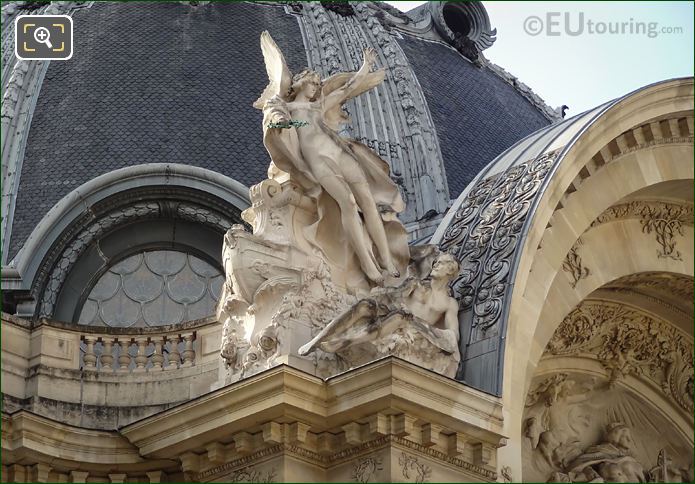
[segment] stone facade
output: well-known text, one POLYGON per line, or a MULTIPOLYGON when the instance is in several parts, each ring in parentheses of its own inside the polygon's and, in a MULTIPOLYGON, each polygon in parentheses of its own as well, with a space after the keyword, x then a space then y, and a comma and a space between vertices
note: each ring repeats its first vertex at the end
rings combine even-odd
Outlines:
MULTIPOLYGON (((693 79, 676 79, 651 85, 571 120, 547 106, 528 87, 483 56, 497 36, 481 3, 430 2, 406 15, 378 2, 256 2, 236 6, 194 1, 147 4, 139 10, 112 3, 8 2, 1 7, 3 28, 20 13, 65 13, 85 22, 85 31, 131 38, 110 17, 119 12, 138 22, 155 19, 184 36, 155 62, 171 86, 185 78, 187 97, 150 85, 141 54, 118 57, 139 75, 107 74, 143 104, 128 110, 106 92, 83 92, 110 69, 97 48, 81 60, 99 69, 3 59, 3 145, 2 482, 693 482, 693 79), (208 51, 202 31, 224 44, 221 24, 253 36, 244 65, 227 65, 208 51), (193 121, 224 120, 225 126, 187 133, 164 121, 183 108, 193 121), (495 121, 485 137, 471 124, 472 141, 449 127, 448 119, 488 116, 495 121), (65 126, 66 143, 48 151, 59 128, 46 114, 51 105, 65 126), (95 116, 97 99, 107 117, 93 134, 86 133, 84 115, 95 116), (73 110, 52 105, 76 77, 73 110), (317 176, 316 157, 333 166, 331 176, 317 176), (308 105, 333 93, 343 93, 331 106, 308 105), (329 182, 334 178, 350 179, 344 194, 329 182), (447 98, 433 88, 456 85, 469 99, 452 89, 447 98), (343 172, 346 152, 356 161, 351 172, 343 172), (224 81, 217 97, 202 88, 224 81), (55 179, 41 181, 49 164, 55 179)), ((163 45, 158 28, 141 37, 152 46, 163 45)), ((11 27, 3 29, 3 47, 8 45, 11 27)))

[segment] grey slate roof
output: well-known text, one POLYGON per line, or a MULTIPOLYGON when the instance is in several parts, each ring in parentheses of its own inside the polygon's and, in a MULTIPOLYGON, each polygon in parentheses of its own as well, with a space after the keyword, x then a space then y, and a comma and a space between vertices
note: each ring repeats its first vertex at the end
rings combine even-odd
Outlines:
POLYGON ((420 40, 404 34, 403 39, 399 41, 417 76, 428 103, 438 136, 447 174, 450 197, 454 200, 482 169, 498 155, 520 139, 549 124, 547 118, 512 86, 488 69, 475 66, 450 47, 437 43, 420 40))
POLYGON ((298 19, 285 13, 283 7, 248 4, 208 4, 203 9, 177 3, 96 3, 91 7, 74 13, 74 54, 71 60, 51 63, 42 86, 30 129, 21 176, 10 248, 10 259, 15 255, 46 212, 64 196, 90 179, 119 168, 153 162, 181 163, 207 168, 232 177, 248 186, 265 178, 269 159, 261 140, 261 113, 250 106, 265 88, 267 78, 259 45, 260 32, 269 29, 294 72, 307 65, 298 19))

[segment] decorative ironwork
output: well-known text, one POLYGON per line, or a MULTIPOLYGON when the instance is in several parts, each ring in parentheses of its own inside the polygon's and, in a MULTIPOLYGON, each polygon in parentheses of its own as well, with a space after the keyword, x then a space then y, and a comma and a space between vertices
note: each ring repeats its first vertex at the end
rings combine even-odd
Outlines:
POLYGON ((513 166, 503 173, 479 182, 462 202, 443 237, 440 247, 456 256, 461 264, 460 274, 452 284, 455 296, 459 301, 463 310, 471 309, 473 313, 472 325, 473 329, 469 343, 493 335, 502 316, 503 299, 507 290, 508 278, 523 226, 532 203, 543 180, 560 152, 556 150, 529 161, 513 166))

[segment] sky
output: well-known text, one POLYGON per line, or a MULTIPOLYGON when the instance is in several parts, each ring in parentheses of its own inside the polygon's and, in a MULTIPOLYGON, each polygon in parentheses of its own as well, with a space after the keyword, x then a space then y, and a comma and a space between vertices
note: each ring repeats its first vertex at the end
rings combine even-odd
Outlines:
MULTIPOLYGON (((491 1, 483 3, 488 12, 492 27, 497 29, 497 41, 483 53, 490 60, 517 77, 536 92, 552 107, 569 105, 568 116, 572 116, 646 85, 662 80, 693 75, 693 15, 693 2, 523 2, 491 1), (619 29, 615 33, 602 32, 603 28, 619 29)), ((426 2, 416 1, 388 1, 401 10, 407 11, 426 2)))

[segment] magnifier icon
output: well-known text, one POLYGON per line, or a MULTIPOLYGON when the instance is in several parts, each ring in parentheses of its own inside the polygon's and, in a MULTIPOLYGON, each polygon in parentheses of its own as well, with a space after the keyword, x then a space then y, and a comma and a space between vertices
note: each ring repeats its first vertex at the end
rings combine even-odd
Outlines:
POLYGON ((52 45, 50 41, 50 33, 48 29, 44 27, 38 27, 34 32, 34 38, 38 43, 42 43, 47 44, 48 48, 52 49, 52 45))

